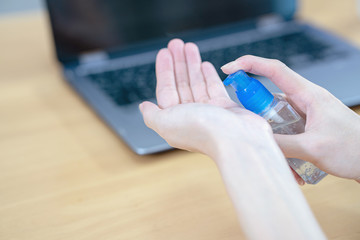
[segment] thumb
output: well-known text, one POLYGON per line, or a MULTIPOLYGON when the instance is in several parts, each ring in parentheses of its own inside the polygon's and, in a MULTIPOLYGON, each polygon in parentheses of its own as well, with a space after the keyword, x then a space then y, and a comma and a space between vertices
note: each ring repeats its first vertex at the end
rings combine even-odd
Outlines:
POLYGON ((157 105, 151 102, 147 101, 145 101, 139 105, 139 108, 143 116, 145 124, 150 128, 155 129, 157 124, 157 123, 156 119, 158 118, 158 114, 161 110, 157 105))

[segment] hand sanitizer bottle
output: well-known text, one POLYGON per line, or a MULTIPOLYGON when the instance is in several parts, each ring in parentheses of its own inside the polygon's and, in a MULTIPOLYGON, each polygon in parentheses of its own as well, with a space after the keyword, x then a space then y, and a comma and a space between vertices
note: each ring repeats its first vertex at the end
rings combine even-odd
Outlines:
MULTIPOLYGON (((239 100, 245 108, 261 116, 267 120, 276 134, 285 134, 289 135, 294 134, 303 133, 305 129, 305 121, 280 94, 272 94, 257 80, 248 76, 244 71, 241 70, 230 75, 225 79, 224 84, 225 86, 231 85, 235 90, 239 100)), ((291 168, 308 184, 316 184, 328 174, 322 171, 311 163, 299 159, 289 158, 287 160, 291 168)))

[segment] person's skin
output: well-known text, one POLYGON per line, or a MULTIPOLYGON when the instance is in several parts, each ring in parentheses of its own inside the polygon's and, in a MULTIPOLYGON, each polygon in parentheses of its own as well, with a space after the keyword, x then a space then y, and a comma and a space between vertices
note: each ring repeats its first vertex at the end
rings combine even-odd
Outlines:
MULTIPOLYGON (((326 239, 323 234, 296 182, 282 153, 275 141, 269 124, 262 118, 240 107, 230 99, 214 67, 208 62, 202 63, 197 45, 190 43, 184 44, 179 38, 170 42, 167 49, 163 49, 158 52, 156 63, 157 85, 156 93, 158 105, 150 102, 144 102, 139 106, 147 126, 153 129, 163 137, 171 146, 191 151, 201 152, 211 157, 216 162, 233 203, 244 231, 249 239, 326 239)), ((253 64, 257 60, 261 62, 259 58, 254 58, 253 64)), ((260 63, 259 68, 254 67, 251 69, 262 69, 260 63)))
POLYGON ((274 135, 277 142, 286 157, 292 157, 302 159, 311 162, 324 171, 333 175, 345 178, 360 180, 360 117, 341 102, 326 90, 302 77, 290 69, 284 64, 276 60, 272 60, 251 56, 244 56, 222 67, 223 72, 229 74, 241 69, 247 72, 264 76, 268 78, 276 84, 285 94, 287 99, 294 108, 302 115, 306 118, 305 133, 294 135, 274 135))

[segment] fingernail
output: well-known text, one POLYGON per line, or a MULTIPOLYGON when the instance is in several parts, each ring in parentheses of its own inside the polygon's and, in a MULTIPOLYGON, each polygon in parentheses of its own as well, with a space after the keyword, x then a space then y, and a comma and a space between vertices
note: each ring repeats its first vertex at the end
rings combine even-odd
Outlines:
POLYGON ((234 62, 230 62, 226 64, 221 67, 221 69, 227 68, 234 64, 234 62))

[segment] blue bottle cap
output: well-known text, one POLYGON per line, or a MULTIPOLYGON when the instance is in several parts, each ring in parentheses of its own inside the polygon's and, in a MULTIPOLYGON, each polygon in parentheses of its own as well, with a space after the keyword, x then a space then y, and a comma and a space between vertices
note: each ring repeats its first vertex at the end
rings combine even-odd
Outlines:
POLYGON ((239 100, 245 108, 257 114, 258 114, 265 110, 273 101, 274 97, 257 79, 250 77, 242 70, 241 70, 229 75, 224 81, 225 86, 231 85, 236 91, 237 96, 239 100))

